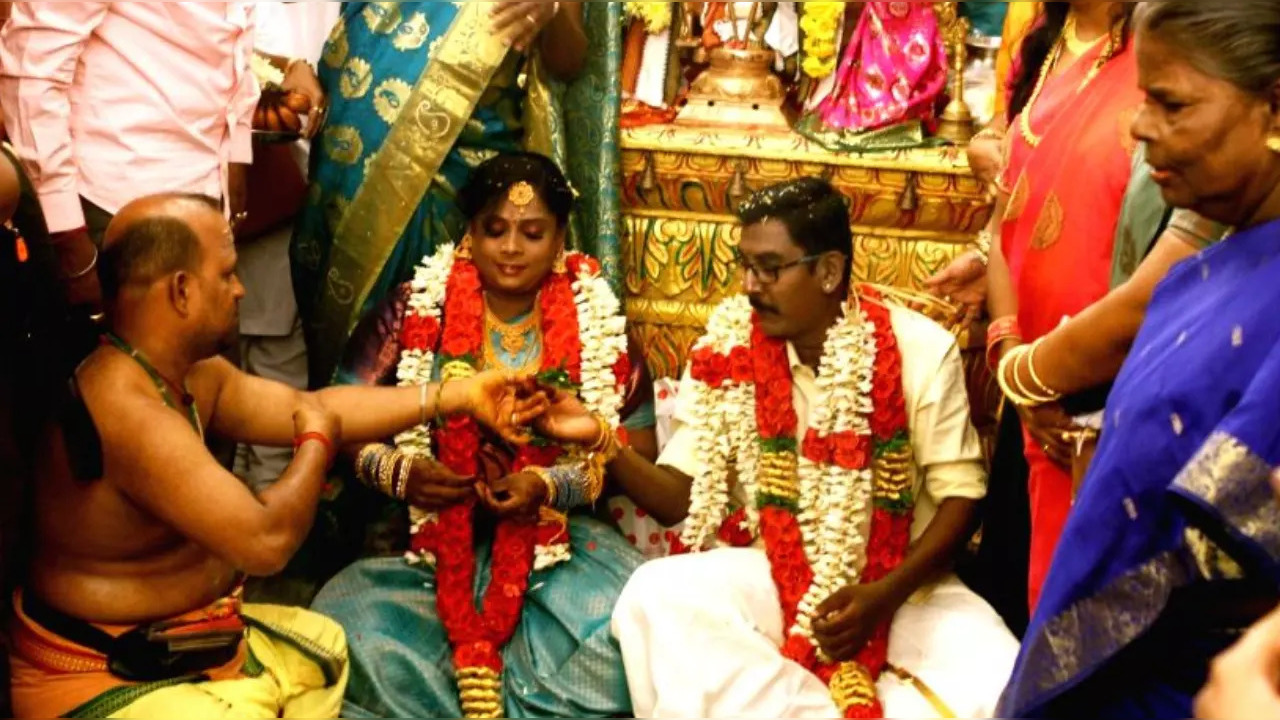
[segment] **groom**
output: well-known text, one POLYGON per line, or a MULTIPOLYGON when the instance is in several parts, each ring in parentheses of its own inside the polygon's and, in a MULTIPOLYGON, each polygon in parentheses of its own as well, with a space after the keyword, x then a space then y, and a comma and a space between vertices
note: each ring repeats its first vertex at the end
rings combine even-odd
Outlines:
MULTIPOLYGON (((990 717, 1016 656, 1018 644, 991 608, 950 573, 950 566, 972 531, 977 501, 984 496, 986 479, 978 437, 971 425, 962 364, 955 339, 938 325, 906 309, 879 306, 901 353, 901 386, 911 459, 902 465, 914 505, 909 548, 880 580, 837 586, 810 615, 813 641, 833 661, 858 658, 879 627, 891 622, 887 669, 875 686, 888 717, 990 717)), ((822 678, 779 652, 789 634, 767 544, 752 536, 748 521, 718 534, 740 545, 655 561, 641 567, 624 590, 613 615, 614 632, 621 644, 637 717, 839 717, 845 714, 822 678)), ((836 378, 819 376, 819 368, 834 368, 834 377, 860 361, 857 349, 831 363, 823 352, 849 310, 852 241, 846 199, 825 181, 807 178, 765 189, 744 203, 739 212, 743 228, 738 257, 745 295, 765 337, 784 343, 797 426, 795 448, 805 447, 805 432, 835 411, 816 402, 836 378)), ((671 526, 687 518, 693 505, 699 518, 707 501, 693 485, 710 457, 704 439, 734 432, 733 426, 710 432, 699 425, 744 415, 717 403, 721 395, 697 391, 690 371, 684 379, 675 417, 677 429, 655 466, 626 449, 610 464, 610 473, 631 497, 646 498, 657 519, 671 526)), ((561 398, 542 422, 544 433, 591 435, 574 403, 561 398)), ((767 491, 770 477, 746 478, 756 468, 738 464, 731 493, 739 505, 755 504, 762 497, 746 497, 745 485, 767 491)), ((867 532, 873 509, 867 504, 843 519, 847 532, 867 532)), ((707 337, 696 346, 728 353, 714 318, 707 337)), ((740 298, 728 300, 716 314, 723 324, 740 298)), ((880 301, 862 297, 860 308, 880 301)), ((743 447, 730 451, 730 466, 743 447)), ((756 398, 768 390, 757 383, 756 398)))

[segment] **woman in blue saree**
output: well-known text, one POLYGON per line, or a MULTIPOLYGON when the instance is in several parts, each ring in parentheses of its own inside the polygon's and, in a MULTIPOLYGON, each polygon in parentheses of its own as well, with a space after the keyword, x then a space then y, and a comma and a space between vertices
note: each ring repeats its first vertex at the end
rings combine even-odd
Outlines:
POLYGON ((458 242, 464 224, 454 199, 475 165, 499 152, 529 149, 557 158, 583 193, 575 234, 580 246, 600 258, 608 273, 617 274, 617 59, 620 48, 620 3, 534 2, 348 2, 324 50, 319 76, 332 102, 317 152, 312 152, 311 189, 295 232, 292 254, 299 305, 307 330, 312 384, 328 385, 356 323, 394 288, 408 279, 416 263, 440 244, 458 242))
MULTIPOLYGON (((536 511, 551 476, 568 485, 541 501, 569 512, 570 557, 565 562, 531 573, 516 633, 503 649, 502 693, 506 717, 609 717, 629 714, 630 704, 620 652, 610 632, 609 618, 622 587, 643 558, 616 529, 589 516, 590 493, 583 494, 573 468, 557 465, 542 479, 535 473, 513 473, 510 458, 490 444, 481 445, 481 476, 459 477, 443 464, 452 423, 436 435, 437 461, 414 459, 402 495, 415 510, 442 513, 460 502, 477 501, 475 602, 479 605, 493 574, 492 521, 524 505, 536 511)), ((409 383, 405 362, 414 332, 406 330, 433 287, 439 290, 442 323, 430 372, 436 378, 453 372, 457 359, 445 361, 457 318, 449 313, 463 247, 468 247, 476 272, 486 342, 482 353, 465 361, 488 368, 496 364, 511 370, 546 367, 545 358, 557 342, 547 298, 555 276, 569 272, 556 257, 562 250, 574 194, 553 161, 537 154, 504 154, 479 165, 459 196, 460 210, 469 223, 468 240, 453 253, 446 285, 440 257, 424 260, 413 282, 398 286, 358 327, 337 375, 341 382, 356 384, 409 383)), ((439 607, 438 580, 433 567, 405 561, 403 544, 396 556, 363 560, 341 572, 323 588, 312 607, 338 621, 347 630, 351 669, 343 717, 462 717, 450 643, 439 607)), ((649 457, 656 456, 652 388, 642 362, 633 361, 619 415, 632 447, 649 457)), ((367 485, 389 491, 373 469, 377 456, 394 452, 390 447, 374 446, 357 449, 357 474, 367 485)), ((587 357, 587 327, 578 322, 582 358, 587 357)), ((622 338, 622 317, 616 314, 613 329, 622 338)), ((566 309, 574 314, 583 302, 570 300, 566 309)), ((583 371, 583 397, 592 383, 583 371)), ((556 352, 552 364, 567 361, 556 352)))
MULTIPOLYGON (((1146 143, 1153 176, 1168 202, 1237 229, 1228 239, 1177 265, 1155 291, 1142 329, 1112 392, 1099 448, 1067 525, 1001 709, 1002 717, 1190 717, 1192 698, 1205 680, 1210 660, 1280 599, 1280 513, 1268 480, 1280 460, 1280 197, 1280 7, 1266 0, 1207 3, 1196 0, 1146 2, 1138 12, 1140 80, 1148 98, 1133 126, 1134 137, 1146 143)), ((1040 385, 1033 369, 1018 370, 1024 388, 1040 385)))

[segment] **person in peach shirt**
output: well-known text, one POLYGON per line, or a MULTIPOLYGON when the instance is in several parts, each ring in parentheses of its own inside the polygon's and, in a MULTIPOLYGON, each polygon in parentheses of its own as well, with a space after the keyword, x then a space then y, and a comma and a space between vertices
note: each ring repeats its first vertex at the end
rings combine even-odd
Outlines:
MULTIPOLYGON (((72 304, 97 306, 100 294, 96 278, 97 247, 95 243, 116 211, 135 197, 163 191, 198 193, 222 199, 224 211, 233 219, 243 219, 245 169, 252 158, 251 124, 260 89, 250 69, 256 9, 252 2, 15 2, 0 35, 0 106, 12 145, 36 187, 72 304)), ((315 90, 314 75, 306 63, 291 63, 286 83, 302 88, 308 77, 315 90)))

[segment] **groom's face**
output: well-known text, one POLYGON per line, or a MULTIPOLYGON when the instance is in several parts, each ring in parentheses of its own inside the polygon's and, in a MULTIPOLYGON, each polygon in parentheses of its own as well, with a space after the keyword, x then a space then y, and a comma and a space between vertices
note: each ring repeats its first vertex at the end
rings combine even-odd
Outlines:
POLYGON ((815 268, 818 258, 808 257, 804 248, 793 240, 786 225, 779 220, 767 220, 744 227, 739 249, 743 288, 759 319, 762 330, 771 337, 789 340, 804 334, 810 327, 817 312, 828 301, 815 268))

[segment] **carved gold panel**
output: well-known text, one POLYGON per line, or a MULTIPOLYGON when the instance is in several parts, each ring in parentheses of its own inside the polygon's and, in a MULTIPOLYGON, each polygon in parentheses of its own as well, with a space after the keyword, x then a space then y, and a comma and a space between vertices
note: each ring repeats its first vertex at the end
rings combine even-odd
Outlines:
MULTIPOLYGON (((941 301, 920 300, 923 281, 960 254, 989 219, 993 204, 982 185, 972 177, 962 152, 935 148, 855 156, 833 154, 794 133, 744 133, 664 125, 624 130, 622 155, 623 239, 627 312, 633 338, 643 348, 654 377, 679 377, 687 354, 717 302, 740 289, 732 260, 740 235, 732 209, 752 191, 793 178, 811 176, 824 177, 850 198, 850 221, 854 236, 854 278, 906 293, 907 302, 947 325, 948 308, 941 301)), ((976 411, 986 417, 991 384, 977 349, 966 354, 976 411)), ((953 315, 950 324, 966 349, 970 345, 968 328, 955 327, 953 315)))

